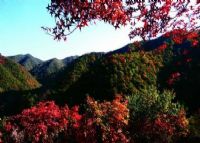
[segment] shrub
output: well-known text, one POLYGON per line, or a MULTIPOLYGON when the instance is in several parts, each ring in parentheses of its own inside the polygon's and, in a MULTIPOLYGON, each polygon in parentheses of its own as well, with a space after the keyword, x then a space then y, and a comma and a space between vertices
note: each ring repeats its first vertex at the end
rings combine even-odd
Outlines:
POLYGON ((195 137, 200 139, 200 111, 192 115, 189 119, 189 124, 190 126, 189 125, 190 129, 190 137, 195 138, 195 137))
POLYGON ((3 121, 3 125, 1 129, 2 136, 0 138, 3 142, 16 143, 26 142, 41 143, 60 143, 64 142, 83 143, 87 142, 92 143, 113 143, 117 142, 121 143, 138 142, 158 142, 162 143, 175 141, 181 137, 187 135, 187 131, 188 122, 186 118, 184 110, 180 108, 177 103, 172 103, 172 93, 168 91, 160 94, 154 87, 149 87, 150 91, 148 88, 139 94, 132 95, 129 99, 130 103, 129 102, 130 113, 128 107, 128 101, 121 96, 117 96, 114 100, 110 101, 98 102, 90 97, 87 98, 87 103, 85 106, 85 112, 80 114, 78 105, 70 109, 66 106, 62 107, 57 106, 54 102, 41 102, 37 105, 29 109, 25 109, 22 113, 11 117, 3 121))
POLYGON ((2 138, 4 142, 19 143, 23 142, 44 143, 52 143, 71 142, 75 142, 79 143, 84 142, 89 142, 93 143, 102 142, 120 142, 125 143, 129 141, 127 128, 128 126, 128 118, 129 112, 127 108, 127 102, 120 97, 117 98, 111 102, 107 102, 99 103, 88 97, 87 104, 87 112, 79 115, 79 110, 78 106, 74 106, 71 110, 66 106, 61 108, 57 106, 54 102, 41 102, 37 105, 29 109, 26 109, 20 114, 10 117, 4 121, 1 131, 3 134, 3 138, 2 138))
POLYGON ((157 90, 155 86, 148 86, 139 92, 129 97, 128 96, 129 101, 130 117, 130 130, 132 138, 139 142, 170 142, 175 140, 183 136, 186 136, 188 132, 188 121, 186 118, 184 110, 181 107, 178 103, 173 103, 174 95, 169 91, 165 91, 161 93, 157 90))
POLYGON ((122 96, 118 96, 111 102, 105 102, 99 103, 89 97, 87 99, 87 110, 83 120, 82 124, 78 130, 77 139, 78 139, 78 143, 83 143, 87 142, 96 143, 102 142, 107 143, 117 143, 115 142, 125 143, 129 142, 128 125, 129 115, 129 111, 127 107, 127 101, 122 98, 120 97, 122 96))
POLYGON ((81 114, 80 116, 75 110, 70 111, 68 107, 60 108, 53 102, 43 102, 45 103, 40 102, 38 105, 33 107, 29 109, 24 110, 21 114, 14 116, 11 117, 7 119, 4 125, 5 137, 4 136, 5 142, 14 142, 18 143, 23 142, 38 142, 49 143, 54 142, 61 132, 66 131, 67 131, 70 120, 73 119, 74 123, 81 118, 81 114))

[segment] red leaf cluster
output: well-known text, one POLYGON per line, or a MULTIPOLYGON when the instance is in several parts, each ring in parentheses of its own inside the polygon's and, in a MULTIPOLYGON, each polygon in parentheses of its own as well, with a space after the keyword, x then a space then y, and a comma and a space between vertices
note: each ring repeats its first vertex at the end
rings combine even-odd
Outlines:
POLYGON ((189 31, 181 29, 178 29, 174 30, 170 32, 165 33, 165 35, 163 36, 167 37, 172 38, 172 41, 176 44, 181 44, 185 41, 190 41, 193 47, 197 46, 199 42, 198 43, 199 39, 199 35, 198 31, 189 31))
POLYGON ((87 104, 87 112, 83 114, 79 114, 79 106, 74 106, 71 110, 66 106, 62 108, 58 107, 54 102, 41 102, 36 106, 29 109, 24 110, 21 114, 11 117, 4 122, 4 131, 2 131, 4 134, 4 138, 5 142, 13 142, 17 143, 24 142, 31 142, 40 143, 38 142, 47 143, 54 142, 59 139, 62 140, 59 142, 71 142, 72 140, 79 143, 83 142, 87 142, 96 143, 100 141, 107 142, 113 142, 113 143, 118 141, 123 142, 128 142, 127 134, 126 134, 128 122, 128 116, 127 101, 118 96, 116 99, 111 102, 107 102, 99 103, 88 97, 87 104))
POLYGON ((156 142, 156 140, 160 142, 170 142, 169 139, 170 138, 181 136, 186 136, 188 133, 187 127, 188 125, 188 120, 186 119, 185 112, 186 111, 182 110, 177 115, 161 114, 156 117, 153 121, 151 120, 146 120, 143 127, 142 126, 143 133, 144 135, 149 137, 156 142))
MULTIPOLYGON (((182 0, 158 0, 154 1, 144 0, 113 0, 62 0, 51 0, 51 1, 47 8, 50 14, 54 17, 56 21, 56 25, 53 29, 49 29, 52 34, 53 34, 55 39, 59 40, 63 37, 65 39, 67 35, 71 34, 74 30, 78 28, 80 29, 84 27, 89 25, 89 23, 93 23, 97 20, 103 21, 112 25, 116 28, 118 28, 123 25, 129 24, 131 27, 130 38, 134 38, 135 36, 139 36, 145 39, 155 37, 159 34, 163 34, 172 29, 182 29, 192 31, 199 28, 198 20, 200 15, 200 6, 198 1, 182 0), (70 33, 66 33, 67 30, 70 33)), ((180 42, 180 40, 176 39, 176 42, 180 42)))
POLYGON ((4 64, 5 63, 5 59, 0 53, 0 64, 4 64))
POLYGON ((100 142, 111 143, 120 142, 125 143, 129 142, 129 138, 127 133, 128 127, 128 119, 129 111, 127 107, 127 101, 122 98, 121 96, 117 96, 112 102, 108 102, 98 103, 91 98, 89 96, 87 100, 88 105, 88 109, 87 112, 84 117, 85 118, 82 124, 77 133, 78 137, 77 138, 79 143, 83 143, 87 142, 96 143, 100 142))
POLYGON ((169 86, 170 85, 174 84, 174 82, 180 78, 181 74, 178 72, 174 72, 176 73, 172 73, 169 78, 167 82, 169 86))
POLYGON ((141 120, 138 124, 141 126, 130 126, 129 117, 129 110, 127 107, 127 100, 123 98, 119 94, 112 102, 105 101, 101 103, 96 101, 88 96, 87 100, 86 111, 82 114, 79 113, 79 107, 75 106, 70 109, 66 106, 61 108, 57 106, 54 102, 41 102, 37 105, 29 109, 24 110, 22 113, 8 118, 4 123, 3 128, 0 135, 1 139, 0 141, 7 142, 12 142, 19 143, 23 142, 44 143, 50 143, 55 142, 59 143, 64 142, 74 142, 83 143, 87 142, 92 143, 97 143, 101 142, 108 143, 114 143, 118 142, 123 143, 133 142, 135 139, 133 136, 139 131, 139 135, 145 135, 145 137, 149 137, 152 141, 156 139, 159 142, 165 142, 168 138, 183 136, 187 134, 187 130, 188 122, 185 115, 185 111, 181 110, 178 115, 168 114, 158 114, 155 119, 145 118, 145 121, 141 120), (136 132, 131 132, 134 127, 136 132))

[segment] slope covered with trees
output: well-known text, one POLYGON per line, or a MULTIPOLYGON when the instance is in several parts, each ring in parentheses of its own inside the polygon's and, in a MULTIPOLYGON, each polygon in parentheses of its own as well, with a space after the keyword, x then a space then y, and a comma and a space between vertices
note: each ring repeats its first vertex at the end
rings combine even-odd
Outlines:
MULTIPOLYGON (((24 92, 22 98, 27 100, 20 100, 33 107, 24 110, 21 106, 19 110, 15 110, 17 114, 0 120, 0 142, 7 142, 16 143, 24 142, 47 143, 59 143, 66 142, 83 143, 87 142, 96 143, 116 142, 125 143, 139 143, 143 142, 156 143, 172 143, 186 142, 190 143, 200 142, 200 117, 199 88, 200 84, 199 71, 200 56, 199 44, 200 40, 199 35, 199 31, 194 31, 199 29, 200 1, 180 0, 160 0, 156 1, 144 0, 142 1, 124 0, 51 0, 47 8, 49 12, 55 19, 55 28, 42 28, 57 40, 63 39, 77 29, 80 29, 98 20, 103 21, 112 25, 116 28, 129 24, 131 26, 130 37, 140 36, 144 41, 134 43, 116 51, 106 54, 90 54, 80 57, 67 67, 52 78, 57 81, 38 90, 24 92), (147 42, 145 40, 158 36, 158 34, 165 34, 160 39, 147 42)), ((0 58, 0 63, 2 67, 8 62, 4 58, 0 58)), ((8 108, 0 108, 3 114, 8 108)), ((0 103, 2 107, 7 107, 5 103, 0 103)))
POLYGON ((65 93, 59 95, 57 96, 62 96, 66 99, 62 101, 78 103, 83 102, 86 95, 90 95, 96 99, 102 100, 109 99, 109 100, 113 99, 115 94, 121 93, 125 95, 129 95, 138 91, 143 88, 143 86, 150 84, 156 85, 157 81, 156 79, 156 75, 159 70, 159 68, 162 64, 158 59, 155 63, 155 59, 160 57, 154 57, 152 53, 132 52, 134 53, 119 54, 115 54, 111 56, 103 56, 95 60, 94 59, 92 54, 88 56, 84 56, 83 58, 89 57, 93 59, 92 61, 85 61, 80 58, 81 62, 76 62, 74 68, 70 71, 68 68, 64 70, 61 76, 58 80, 58 85, 57 89, 59 89, 65 93))
MULTIPOLYGON (((198 81, 198 75, 194 74, 194 73, 198 73, 199 54, 200 56, 198 45, 192 45, 193 41, 186 39, 185 42, 180 44, 174 43, 172 39, 160 37, 160 38, 150 41, 137 42, 128 45, 118 50, 107 53, 98 58, 94 58, 93 54, 85 55, 74 61, 74 63, 55 76, 57 76, 55 81, 56 88, 63 92, 63 93, 55 97, 61 96, 66 99, 60 100, 63 102, 67 101, 76 103, 83 101, 86 95, 90 95, 101 100, 112 99, 115 94, 121 93, 128 96, 141 91, 147 85, 154 85, 160 90, 168 89, 173 90, 177 94, 177 98, 183 103, 192 108, 199 108, 198 98, 199 100, 198 81), (187 96, 192 90, 192 96, 188 97, 187 96), (189 73, 193 71, 193 74, 189 73), (192 100, 186 100, 190 98, 192 100)), ((199 40, 198 35, 195 40, 199 40)))
MULTIPOLYGON (((152 143, 159 142, 163 143, 168 142, 199 142, 199 127, 198 129, 199 121, 199 83, 198 75, 200 58, 199 44, 193 45, 193 41, 187 40, 185 44, 172 43, 169 38, 161 39, 159 38, 152 41, 138 42, 128 45, 118 50, 107 53, 92 53, 81 56, 55 75, 52 79, 48 81, 44 87, 37 91, 21 92, 16 94, 21 98, 19 103, 25 102, 27 106, 10 107, 11 105, 2 104, 1 111, 10 115, 10 111, 18 114, 2 121, 2 131, 3 135, 2 140, 10 142, 22 141, 27 142, 31 141, 40 142, 58 142, 69 141, 78 142, 113 142, 148 142, 152 143), (25 107, 29 107, 36 104, 37 105, 20 113, 25 107), (17 136, 11 136, 15 132, 17 136), (53 99, 55 102, 48 102, 53 99), (37 122, 36 127, 32 127, 37 122), (151 48, 154 44, 155 48, 151 48), (38 105, 38 101, 42 101, 38 105), (67 104, 69 106, 62 106, 67 104), (79 105, 80 109, 76 106, 79 105)), ((5 63, 2 59, 0 63, 5 63)))
POLYGON ((68 65, 78 57, 79 56, 75 56, 67 57, 63 59, 56 59, 56 58, 45 61, 43 61, 29 54, 25 54, 27 55, 19 55, 11 56, 7 57, 7 58, 12 60, 17 63, 18 63, 26 68, 25 69, 29 71, 40 83, 44 83, 46 80, 48 78, 57 72, 61 70, 66 66, 68 65))
POLYGON ((24 68, 18 64, 2 56, 1 55, 0 70, 0 92, 11 90, 27 90, 31 89, 38 88, 40 85, 34 77, 24 68))

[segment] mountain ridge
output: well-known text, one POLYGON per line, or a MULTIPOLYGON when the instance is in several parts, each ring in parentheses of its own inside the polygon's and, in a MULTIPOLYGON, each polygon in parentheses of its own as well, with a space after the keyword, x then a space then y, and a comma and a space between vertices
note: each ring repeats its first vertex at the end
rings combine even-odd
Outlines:
POLYGON ((66 66, 78 57, 79 56, 73 56, 67 57, 63 59, 51 58, 53 59, 46 60, 42 60, 31 55, 32 54, 28 54, 22 55, 24 54, 20 54, 18 55, 12 56, 8 56, 8 58, 17 63, 18 63, 26 68, 38 81, 43 82, 45 78, 46 78, 52 74, 56 73, 57 72, 66 66))

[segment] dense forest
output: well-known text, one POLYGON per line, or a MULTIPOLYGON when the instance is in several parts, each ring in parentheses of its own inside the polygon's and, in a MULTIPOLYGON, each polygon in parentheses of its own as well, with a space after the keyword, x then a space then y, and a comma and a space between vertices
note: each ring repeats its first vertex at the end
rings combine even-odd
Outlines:
MULTIPOLYGON (((126 26, 130 28, 129 38, 135 41, 121 48, 117 50, 104 53, 90 53, 80 56, 68 57, 61 60, 55 58, 45 61, 35 58, 29 54, 7 57, 0 55, 0 143, 61 143, 65 142, 70 143, 200 143, 200 80, 200 28, 199 24, 200 12, 200 0, 157 0, 153 1, 149 0, 56 0, 49 0, 46 9, 54 20, 54 26, 50 27, 42 26, 43 31, 58 41, 67 41, 69 36, 75 31, 92 25, 99 21, 109 24, 116 29, 126 26), (134 40, 140 37, 140 41, 134 40)), ((16 32, 20 39, 23 45, 26 39, 21 32, 25 32, 27 27, 32 27, 32 23, 27 24, 26 21, 32 20, 35 21, 37 16, 32 16, 27 13, 27 19, 22 18, 23 28, 16 32)), ((0 20, 12 19, 3 26, 6 30, 11 29, 9 36, 9 43, 13 40, 12 34, 14 30, 14 17, 7 16, 8 11, 11 11, 17 7, 12 5, 11 9, 6 10, 6 15, 0 20)), ((33 43, 38 42, 32 38, 33 43)), ((40 13, 38 9, 35 11, 40 13)), ((38 21, 46 19, 42 18, 38 21)), ((29 33, 28 37, 33 33, 29 33)))
MULTIPOLYGON (((1 56, 0 72, 1 90, 0 98, 1 124, 1 140, 4 142, 44 142, 44 143, 57 142, 150 142, 154 143, 159 142, 190 142, 192 143, 200 141, 200 101, 199 93, 200 79, 200 49, 199 44, 194 45, 192 41, 186 40, 182 43, 176 43, 170 38, 160 37, 153 40, 136 42, 127 45, 117 50, 106 53, 91 53, 74 58, 67 64, 52 74, 47 76, 34 77, 24 67, 20 66, 14 58, 6 57, 1 56), (36 79, 43 81, 40 85, 36 79), (40 78, 44 77, 44 80, 40 78)), ((199 36, 198 32, 194 32, 194 38, 199 41, 199 36)))

